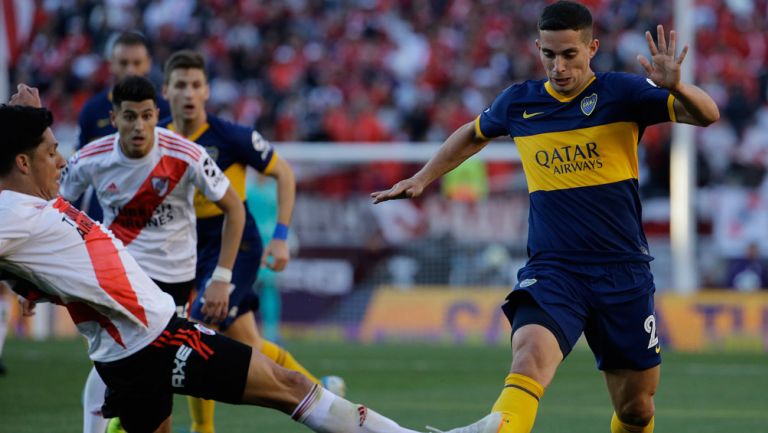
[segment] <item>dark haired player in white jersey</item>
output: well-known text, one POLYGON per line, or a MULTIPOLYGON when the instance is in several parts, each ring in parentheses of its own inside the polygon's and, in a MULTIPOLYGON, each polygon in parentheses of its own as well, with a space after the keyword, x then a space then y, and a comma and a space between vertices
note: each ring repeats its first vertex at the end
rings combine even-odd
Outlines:
POLYGON ((532 80, 510 86, 476 119, 455 131, 426 165, 412 177, 395 184, 390 190, 372 193, 375 202, 420 196, 426 186, 483 148, 493 138, 510 134, 520 153, 530 192, 528 262, 518 273, 518 283, 502 307, 512 325, 512 363, 502 391, 489 415, 476 423, 449 433, 528 433, 533 426, 540 399, 559 366, 583 332, 603 373, 614 409, 610 427, 612 433, 651 433, 654 427, 654 396, 660 375, 659 339, 656 332, 653 296, 655 289, 649 263, 652 259, 642 227, 638 182, 637 144, 646 126, 669 121, 705 126, 719 119, 719 110, 710 96, 695 86, 680 82, 680 68, 688 48, 676 55, 676 33, 671 32, 668 46, 662 26, 657 27, 658 46, 646 31, 652 62, 639 58, 648 76, 620 73, 593 73, 589 63, 600 43, 593 37, 591 13, 582 4, 563 0, 545 7, 539 19, 536 45, 548 80, 532 80))
MULTIPOLYGON (((139 76, 129 76, 115 85, 112 90, 113 110, 110 117, 118 132, 96 140, 73 155, 62 177, 61 196, 74 201, 91 185, 104 212, 104 223, 125 245, 136 260, 161 289, 173 296, 179 316, 186 317, 186 309, 195 280, 196 254, 195 214, 193 200, 196 189, 221 209, 224 215, 223 229, 220 234, 222 247, 215 258, 216 270, 209 279, 202 313, 219 321, 227 315, 231 271, 237 254, 244 223, 244 208, 228 180, 203 148, 166 129, 156 127, 158 120, 155 88, 147 79, 139 76)), ((84 395, 86 406, 100 406, 102 395, 84 395)), ((99 392, 98 375, 90 374, 86 390, 99 392)), ((88 414, 97 417, 101 414, 88 414)))
POLYGON ((57 142, 50 128, 52 117, 48 110, 39 107, 41 102, 28 87, 22 85, 12 100, 18 105, 0 106, 0 129, 8 132, 0 138, 0 239, 0 278, 14 278, 13 290, 32 302, 50 301, 64 306, 89 344, 89 355, 110 390, 106 407, 119 415, 127 432, 170 432, 170 417, 173 394, 185 394, 237 404, 253 404, 280 410, 317 432, 337 433, 414 433, 364 406, 356 405, 314 384, 301 374, 282 368, 250 347, 223 336, 200 325, 176 317, 173 298, 161 290, 142 270, 119 239, 106 226, 94 221, 58 195, 60 177, 66 163, 57 150, 57 142))

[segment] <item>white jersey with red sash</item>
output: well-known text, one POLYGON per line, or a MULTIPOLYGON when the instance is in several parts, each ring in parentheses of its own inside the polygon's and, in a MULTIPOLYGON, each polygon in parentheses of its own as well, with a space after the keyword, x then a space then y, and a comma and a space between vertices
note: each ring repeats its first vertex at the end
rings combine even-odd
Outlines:
POLYGON ((189 281, 195 277, 196 246, 195 213, 193 203, 195 187, 212 201, 220 201, 229 186, 229 181, 202 147, 169 130, 157 127, 155 131, 155 145, 145 157, 133 159, 126 157, 120 148, 118 135, 114 134, 92 142, 72 156, 62 175, 61 195, 68 200, 77 199, 89 185, 93 185, 99 201, 104 209, 104 223, 125 245, 145 271, 155 280, 170 283, 189 281))
POLYGON ((31 282, 36 287, 16 290, 31 300, 48 300, 66 307, 81 334, 87 338, 89 345, 89 356, 95 361, 107 362, 127 357, 148 345, 160 335, 175 311, 173 297, 161 291, 139 266, 120 241, 102 225, 93 221, 62 198, 50 201, 5 189, 0 196, 0 268, 31 282))

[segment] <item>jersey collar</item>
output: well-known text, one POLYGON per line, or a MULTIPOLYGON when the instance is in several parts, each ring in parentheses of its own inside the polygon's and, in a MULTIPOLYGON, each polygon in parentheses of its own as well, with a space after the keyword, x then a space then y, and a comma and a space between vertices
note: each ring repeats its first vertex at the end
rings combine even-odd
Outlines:
POLYGON ((549 95, 561 102, 570 102, 581 94, 592 82, 596 80, 596 75, 594 75, 587 83, 572 96, 567 97, 562 95, 552 88, 549 80, 544 83, 545 89, 549 95))
MULTIPOLYGON (((191 141, 197 141, 198 138, 208 130, 210 126, 208 122, 203 123, 198 129, 188 136, 186 138, 191 141)), ((166 128, 170 130, 182 134, 176 130, 174 125, 172 121, 166 128)))

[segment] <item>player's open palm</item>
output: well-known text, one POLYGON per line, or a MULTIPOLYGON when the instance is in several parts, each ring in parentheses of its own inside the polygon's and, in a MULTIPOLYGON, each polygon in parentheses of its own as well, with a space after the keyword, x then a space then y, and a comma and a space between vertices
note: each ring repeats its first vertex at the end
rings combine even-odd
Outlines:
POLYGON ((373 192, 371 195, 374 204, 389 200, 409 198, 414 198, 419 196, 422 194, 424 187, 422 183, 413 178, 409 178, 396 183, 388 190, 373 192))
POLYGON ((268 244, 264 251, 262 258, 262 264, 272 270, 278 272, 284 270, 290 258, 290 252, 286 241, 278 239, 272 239, 268 244))
POLYGON ((676 33, 673 29, 669 34, 669 44, 666 40, 663 25, 657 25, 657 37, 658 45, 654 41, 651 33, 647 31, 645 34, 651 56, 651 62, 642 55, 638 55, 638 60, 645 70, 649 79, 660 87, 668 89, 675 89, 680 82, 681 77, 680 72, 682 63, 686 56, 688 49, 686 44, 681 51, 680 55, 676 57, 676 33))

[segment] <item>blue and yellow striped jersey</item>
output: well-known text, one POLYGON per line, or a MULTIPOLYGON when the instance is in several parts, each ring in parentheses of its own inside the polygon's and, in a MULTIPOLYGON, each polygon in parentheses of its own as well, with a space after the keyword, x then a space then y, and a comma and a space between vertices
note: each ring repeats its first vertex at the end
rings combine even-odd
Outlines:
MULTIPOLYGON (((232 186, 242 200, 245 201, 246 179, 246 164, 265 174, 271 170, 276 160, 276 155, 271 144, 252 128, 235 124, 208 114, 206 124, 187 138, 203 146, 229 179, 232 186)), ((207 218, 222 215, 222 211, 213 203, 200 193, 196 192, 194 201, 197 218, 207 218)), ((160 125, 175 130, 171 118, 161 120, 160 125)))
POLYGON ((598 73, 582 90, 572 97, 559 95, 545 80, 523 82, 506 88, 476 120, 475 129, 479 136, 489 138, 508 135, 513 138, 519 151, 528 184, 530 198, 528 252, 530 260, 552 260, 582 263, 601 263, 625 261, 651 261, 647 241, 641 224, 641 207, 638 188, 638 142, 647 126, 675 119, 672 95, 641 76, 624 73, 598 73))

